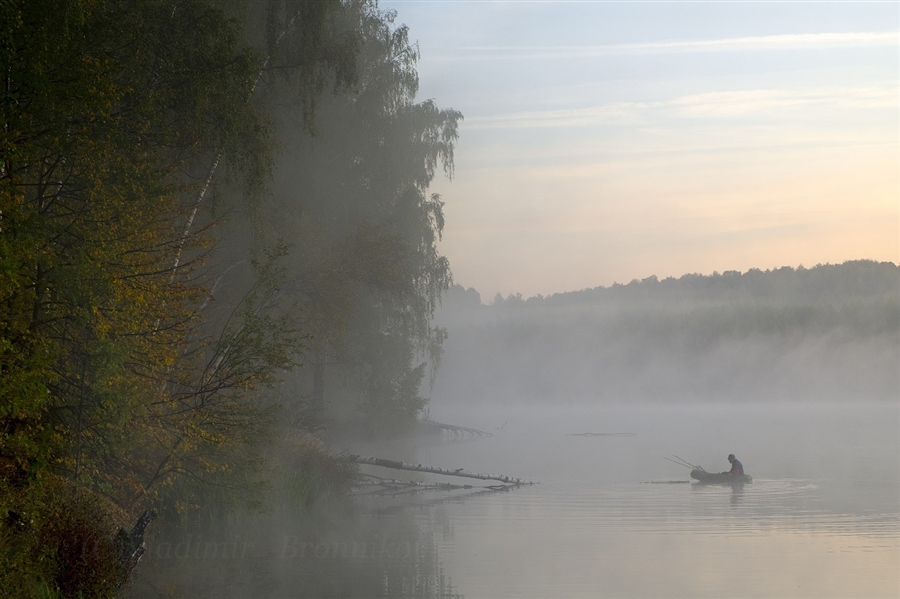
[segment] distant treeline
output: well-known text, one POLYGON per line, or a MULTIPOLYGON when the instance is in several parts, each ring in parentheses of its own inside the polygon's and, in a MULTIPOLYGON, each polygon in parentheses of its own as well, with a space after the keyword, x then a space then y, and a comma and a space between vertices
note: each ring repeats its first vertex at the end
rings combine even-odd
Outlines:
POLYGON ((495 299, 492 305, 482 305, 476 291, 456 286, 448 292, 439 318, 450 334, 434 396, 447 401, 561 401, 809 400, 855 400, 896 399, 900 393, 900 267, 891 263, 855 261, 837 265, 719 273, 658 280, 655 276, 632 283, 525 299, 517 295, 495 299))

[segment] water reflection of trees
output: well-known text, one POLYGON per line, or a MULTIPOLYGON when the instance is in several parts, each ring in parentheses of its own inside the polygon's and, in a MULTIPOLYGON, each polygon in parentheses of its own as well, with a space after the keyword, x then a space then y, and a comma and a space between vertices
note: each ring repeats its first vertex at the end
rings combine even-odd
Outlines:
POLYGON ((169 597, 264 598, 297 597, 383 597, 417 599, 460 599, 439 559, 433 527, 420 526, 412 514, 375 515, 356 512, 323 512, 314 516, 285 513, 249 516, 239 519, 228 526, 163 528, 150 543, 129 596, 138 599, 169 597))

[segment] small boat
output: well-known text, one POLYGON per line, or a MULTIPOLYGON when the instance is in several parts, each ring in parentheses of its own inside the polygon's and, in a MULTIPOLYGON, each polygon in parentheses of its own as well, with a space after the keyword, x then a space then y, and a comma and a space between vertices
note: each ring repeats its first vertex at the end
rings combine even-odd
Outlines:
POLYGON ((729 472, 719 473, 711 473, 701 469, 695 469, 691 471, 691 477, 702 484, 743 484, 752 482, 752 477, 748 475, 732 476, 729 472))

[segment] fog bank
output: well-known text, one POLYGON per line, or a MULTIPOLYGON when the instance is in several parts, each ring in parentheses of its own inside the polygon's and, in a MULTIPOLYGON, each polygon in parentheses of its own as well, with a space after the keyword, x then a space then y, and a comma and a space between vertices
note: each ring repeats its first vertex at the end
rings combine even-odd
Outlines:
POLYGON ((437 320, 450 334, 432 396, 433 403, 527 402, 548 403, 578 401, 623 402, 820 400, 835 401, 896 400, 900 393, 900 274, 895 264, 858 261, 818 267, 686 276, 659 281, 654 277, 624 285, 525 299, 520 296, 496 297, 491 305, 482 304, 476 290, 456 286, 448 294, 437 320))

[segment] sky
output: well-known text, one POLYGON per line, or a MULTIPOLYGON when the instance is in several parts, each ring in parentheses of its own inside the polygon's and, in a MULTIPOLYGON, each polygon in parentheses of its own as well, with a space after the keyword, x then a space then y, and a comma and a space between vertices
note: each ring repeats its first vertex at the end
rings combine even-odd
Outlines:
POLYGON ((436 179, 431 189, 445 200, 446 225, 440 250, 449 258, 456 283, 477 289, 486 303, 496 294, 546 295, 646 278, 832 263, 862 258, 900 263, 900 2, 658 2, 396 0, 380 2, 381 9, 394 10, 420 48, 418 100, 434 99, 439 107, 463 112, 453 180, 436 179))

